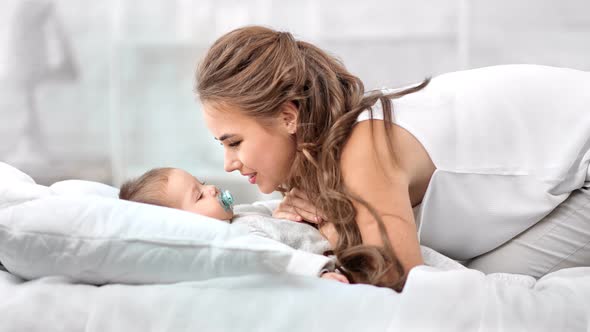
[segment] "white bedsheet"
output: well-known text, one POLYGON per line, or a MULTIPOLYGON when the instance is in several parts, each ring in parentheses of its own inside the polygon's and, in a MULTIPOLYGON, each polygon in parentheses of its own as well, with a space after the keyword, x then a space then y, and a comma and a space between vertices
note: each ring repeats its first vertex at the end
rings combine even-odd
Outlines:
POLYGON ((590 268, 577 268, 561 270, 536 281, 530 277, 505 274, 487 275, 461 267, 432 251, 426 251, 425 257, 439 267, 421 266, 412 270, 403 293, 398 294, 390 290, 366 285, 348 285, 312 277, 285 275, 255 275, 162 285, 106 285, 100 287, 74 283, 64 277, 47 277, 27 282, 0 270, 0 331, 255 331, 403 331, 426 330, 451 331, 588 331, 590 327, 590 268))

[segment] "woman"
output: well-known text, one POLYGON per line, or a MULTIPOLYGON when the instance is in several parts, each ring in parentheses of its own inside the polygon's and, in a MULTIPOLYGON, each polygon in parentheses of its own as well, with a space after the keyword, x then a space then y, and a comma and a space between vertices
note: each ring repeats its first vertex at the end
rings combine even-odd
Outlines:
POLYGON ((225 171, 238 171, 265 194, 278 190, 285 193, 283 201, 275 212, 276 217, 307 221, 331 227, 337 236, 331 236, 340 264, 354 281, 401 289, 411 268, 423 263, 418 242, 487 272, 516 272, 539 276, 560 267, 590 264, 590 174, 590 74, 579 71, 537 66, 500 66, 447 74, 406 89, 365 92, 362 82, 347 71, 341 63, 313 45, 293 38, 291 34, 261 27, 246 27, 228 33, 215 42, 198 68, 196 91, 203 104, 203 114, 208 128, 225 149, 225 171), (420 207, 416 217, 413 207, 420 207))

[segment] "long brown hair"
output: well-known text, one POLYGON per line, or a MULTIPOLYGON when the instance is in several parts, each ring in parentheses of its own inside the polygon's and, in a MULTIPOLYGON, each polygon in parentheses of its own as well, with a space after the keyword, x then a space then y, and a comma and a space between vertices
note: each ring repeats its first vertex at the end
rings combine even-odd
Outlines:
MULTIPOLYGON (((398 97, 420 90, 428 84, 428 79, 412 88, 388 94, 377 91, 365 93, 364 86, 360 79, 349 73, 340 61, 312 44, 296 39, 289 33, 258 26, 251 26, 234 30, 219 38, 211 47, 200 64, 196 74, 196 91, 201 101, 235 106, 247 115, 263 120, 276 117, 286 102, 293 102, 298 108, 298 127, 295 136, 297 151, 290 175, 280 190, 284 191, 297 188, 305 192, 316 207, 335 226, 339 239, 334 251, 343 270, 355 282, 389 287, 400 291, 405 281, 405 272, 396 257, 392 246, 385 232, 385 227, 381 217, 371 205, 347 189, 343 181, 339 162, 343 146, 349 137, 360 113, 371 108, 379 99, 383 105, 385 133, 391 138, 391 104, 389 99, 398 97), (359 229, 355 221, 356 215, 353 200, 366 207, 378 222, 384 247, 363 245, 359 229)), ((388 144, 390 153, 394 156, 390 138, 388 144)))

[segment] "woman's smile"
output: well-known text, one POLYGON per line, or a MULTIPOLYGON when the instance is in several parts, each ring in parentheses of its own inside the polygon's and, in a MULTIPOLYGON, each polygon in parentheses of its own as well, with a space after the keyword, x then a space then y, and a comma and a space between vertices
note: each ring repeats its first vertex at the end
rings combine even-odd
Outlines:
POLYGON ((256 184, 257 173, 256 173, 249 175, 248 181, 252 184, 256 184))

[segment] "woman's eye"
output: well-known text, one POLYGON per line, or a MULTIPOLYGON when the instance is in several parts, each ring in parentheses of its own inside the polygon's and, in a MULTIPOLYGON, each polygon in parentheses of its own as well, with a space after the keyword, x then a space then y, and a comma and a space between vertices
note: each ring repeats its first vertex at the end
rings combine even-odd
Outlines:
POLYGON ((236 141, 238 142, 234 142, 227 144, 231 147, 236 147, 240 145, 241 141, 236 141))

